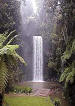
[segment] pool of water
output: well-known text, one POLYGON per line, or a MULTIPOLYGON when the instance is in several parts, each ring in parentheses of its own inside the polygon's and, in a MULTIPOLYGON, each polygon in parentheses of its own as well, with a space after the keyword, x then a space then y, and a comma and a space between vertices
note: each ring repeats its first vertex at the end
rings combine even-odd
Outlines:
POLYGON ((44 89, 42 88, 46 89, 50 89, 55 87, 59 87, 62 88, 60 84, 55 82, 46 82, 44 81, 40 82, 36 82, 29 81, 21 83, 21 85, 26 86, 28 86, 34 89, 44 89))

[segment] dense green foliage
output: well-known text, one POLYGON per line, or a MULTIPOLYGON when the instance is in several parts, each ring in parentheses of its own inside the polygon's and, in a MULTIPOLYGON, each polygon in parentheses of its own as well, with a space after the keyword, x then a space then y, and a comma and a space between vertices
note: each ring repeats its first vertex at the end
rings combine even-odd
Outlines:
POLYGON ((75 94, 75 85, 74 87, 75 81, 75 1, 73 0, 59 0, 60 3, 58 4, 59 8, 59 12, 60 11, 56 16, 57 17, 56 20, 57 21, 55 25, 54 23, 54 27, 53 32, 51 36, 52 44, 53 49, 51 57, 49 57, 49 61, 48 66, 51 72, 51 69, 56 71, 58 72, 54 74, 59 74, 59 82, 60 82, 65 86, 63 86, 65 93, 65 97, 66 95, 68 99, 74 104, 71 105, 75 105, 74 99, 75 97, 74 92, 75 94))
POLYGON ((75 64, 74 62, 70 67, 65 68, 63 73, 62 74, 60 78, 60 82, 65 82, 65 87, 69 86, 68 85, 68 83, 72 83, 70 84, 74 83, 75 79, 75 66, 74 68, 75 64))
POLYGON ((62 16, 61 19, 58 20, 58 22, 62 23, 57 26, 60 26, 60 30, 61 29, 59 33, 62 34, 63 41, 62 44, 64 43, 64 44, 63 48, 60 49, 63 49, 62 54, 60 58, 61 58, 61 63, 62 63, 61 65, 63 69, 62 69, 60 78, 60 82, 63 82, 64 85, 65 97, 66 95, 69 100, 70 101, 74 104, 71 105, 75 105, 74 98, 75 98, 74 94, 75 92, 74 88, 75 90, 74 82, 75 84, 75 29, 74 31, 75 25, 75 4, 74 0, 64 0, 60 1, 61 3, 61 9, 62 13, 61 11, 62 16))
POLYGON ((68 64, 65 68, 63 73, 62 74, 60 78, 60 82, 66 81, 65 82, 65 88, 68 84, 69 81, 71 84, 75 81, 75 61, 71 60, 72 62, 69 63, 68 61, 72 56, 75 52, 75 40, 71 41, 67 46, 65 52, 64 51, 62 58, 61 56, 62 61, 63 61, 68 64), (71 42, 72 42, 72 43, 71 44, 71 42))
POLYGON ((18 1, 14 0, 9 1, 7 0, 0 0, 0 33, 3 33, 7 31, 9 32, 15 29, 17 30, 18 28, 19 22, 20 24, 19 18, 20 20, 19 10, 19 6, 20 6, 18 1))
POLYGON ((10 34, 6 36, 5 34, 4 37, 1 33, 0 38, 1 38, 0 41, 0 64, 1 62, 0 69, 0 93, 2 93, 4 89, 8 78, 9 73, 10 69, 11 71, 12 69, 15 65, 15 61, 17 66, 18 63, 18 60, 21 60, 19 61, 25 64, 26 64, 23 58, 18 55, 15 50, 20 47, 17 45, 12 45, 10 44, 12 40, 15 37, 10 38, 10 36, 14 33, 11 32, 10 34))
POLYGON ((73 40, 68 42, 65 52, 64 51, 62 58, 61 56, 62 61, 65 61, 71 58, 71 57, 75 52, 75 39, 73 39, 73 40))
POLYGON ((12 92, 18 93, 22 93, 29 94, 32 92, 32 88, 28 87, 26 87, 17 85, 13 87, 12 92))
POLYGON ((18 13, 19 9, 18 11, 19 7, 19 3, 17 1, 13 0, 10 1, 6 0, 0 0, 0 105, 2 105, 3 94, 4 94, 5 89, 6 85, 9 86, 11 86, 16 77, 16 72, 19 72, 19 68, 18 66, 20 62, 26 65, 26 64, 23 58, 17 54, 16 50, 19 48, 19 44, 18 46, 15 42, 17 37, 18 37, 17 32, 17 27, 18 29, 17 25, 19 24, 19 21, 17 17, 18 17, 19 11, 18 13), (17 18, 17 22, 16 20, 15 18, 17 18), (16 4, 17 2, 18 4, 18 5, 16 4))

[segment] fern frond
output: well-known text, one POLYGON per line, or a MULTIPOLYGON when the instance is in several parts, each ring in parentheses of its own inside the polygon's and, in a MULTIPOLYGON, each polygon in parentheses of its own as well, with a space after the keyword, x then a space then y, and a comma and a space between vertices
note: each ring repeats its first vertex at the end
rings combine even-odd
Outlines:
POLYGON ((4 61, 2 59, 0 62, 0 92, 1 94, 3 90, 4 91, 7 81, 8 75, 8 70, 6 65, 4 61))
POLYGON ((70 58, 71 56, 71 51, 70 50, 66 50, 63 54, 63 56, 61 58, 62 61, 64 61, 70 58))
POLYGON ((1 49, 3 45, 3 41, 4 42, 6 38, 4 34, 0 34, 0 47, 1 49))
POLYGON ((14 35, 16 36, 12 37, 11 41, 10 39, 9 42, 6 44, 8 45, 13 42, 15 38, 19 36, 20 35, 14 35))
POLYGON ((71 84, 74 82, 75 78, 75 67, 74 69, 73 67, 72 72, 70 72, 66 78, 65 85, 66 88, 67 86, 69 81, 71 84))
POLYGON ((65 89, 68 85, 68 83, 72 84, 74 82, 75 78, 75 62, 73 62, 71 66, 66 68, 65 69, 61 76, 59 81, 62 82, 66 83, 65 84, 65 89))
POLYGON ((26 66, 27 64, 22 57, 15 52, 13 55, 14 58, 18 60, 26 66))
POLYGON ((3 41, 3 46, 7 45, 7 43, 15 36, 14 32, 15 34, 16 30, 13 31, 12 30, 6 38, 4 42, 3 41))
POLYGON ((13 35, 16 31, 17 30, 13 30, 13 32, 12 30, 6 38, 7 39, 12 36, 12 33, 13 35))
POLYGON ((69 67, 65 68, 65 69, 63 73, 62 72, 59 82, 63 82, 67 79, 66 78, 71 70, 70 71, 70 67, 69 67))
POLYGON ((8 45, 4 46, 1 50, 0 48, 0 56, 4 55, 4 54, 8 55, 12 55, 15 51, 18 47, 19 49, 19 45, 8 45))
POLYGON ((16 53, 16 49, 19 48, 19 45, 8 45, 4 46, 1 50, 0 48, 0 56, 3 56, 5 53, 7 56, 11 56, 9 55, 14 56, 12 57, 16 60, 19 60, 20 62, 26 65, 26 63, 23 58, 16 53))

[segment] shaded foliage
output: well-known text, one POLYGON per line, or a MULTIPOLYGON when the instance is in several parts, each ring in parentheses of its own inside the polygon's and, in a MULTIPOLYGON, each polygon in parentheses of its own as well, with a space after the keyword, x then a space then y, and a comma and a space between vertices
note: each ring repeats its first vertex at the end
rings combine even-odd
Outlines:
POLYGON ((72 104, 73 105, 75 105, 74 99, 75 97, 74 92, 75 94, 75 85, 74 87, 75 81, 75 29, 74 31, 75 27, 75 1, 73 0, 59 0, 60 4, 59 2, 59 7, 58 7, 60 11, 58 15, 56 16, 57 18, 56 17, 56 22, 54 26, 53 32, 51 36, 53 49, 52 55, 51 59, 49 59, 48 67, 50 67, 54 69, 59 73, 60 81, 64 86, 65 97, 66 95, 67 97, 72 104), (54 68, 54 64, 56 63, 56 69, 54 68))
POLYGON ((18 1, 14 0, 9 1, 7 0, 0 0, 0 33, 3 33, 7 31, 9 32, 15 29, 17 29, 20 23, 19 19, 20 19, 19 9, 20 5, 20 3, 18 1))

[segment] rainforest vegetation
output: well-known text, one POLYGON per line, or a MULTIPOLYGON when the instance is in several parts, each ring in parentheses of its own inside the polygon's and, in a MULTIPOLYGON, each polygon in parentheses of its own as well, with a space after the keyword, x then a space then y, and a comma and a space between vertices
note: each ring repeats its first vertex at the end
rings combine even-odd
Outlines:
MULTIPOLYGON (((50 50, 50 54, 49 52, 46 59, 46 63, 45 67, 46 67, 48 72, 50 73, 52 72, 57 80, 61 85, 63 87, 64 93, 65 98, 67 98, 69 103, 73 105, 71 106, 75 106, 75 0, 59 0, 59 2, 58 4, 58 0, 46 0, 45 6, 47 11, 49 15, 50 14, 50 10, 48 9, 52 8, 53 15, 52 16, 54 20, 53 22, 52 31, 50 35, 48 37, 48 43, 49 41, 51 42, 49 46, 53 45, 52 46, 50 50), (57 9, 59 6, 59 11, 57 11, 57 9)), ((18 42, 20 42, 21 33, 20 26, 21 23, 20 18, 21 20, 20 11, 20 3, 16 0, 0 0, 0 106, 2 106, 4 95, 5 93, 10 91, 13 87, 14 84, 20 82, 22 78, 24 73, 21 69, 20 66, 22 65, 26 65, 22 67, 25 67, 27 64, 20 53, 19 48, 21 48, 22 45, 18 42)), ((44 37, 43 35, 43 38, 47 37, 47 32, 44 37)), ((48 27, 50 24, 46 26, 48 27)), ((49 76, 50 74, 47 76, 49 76)))

